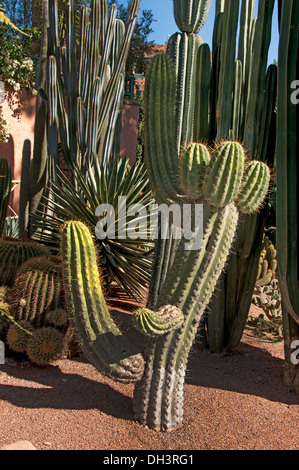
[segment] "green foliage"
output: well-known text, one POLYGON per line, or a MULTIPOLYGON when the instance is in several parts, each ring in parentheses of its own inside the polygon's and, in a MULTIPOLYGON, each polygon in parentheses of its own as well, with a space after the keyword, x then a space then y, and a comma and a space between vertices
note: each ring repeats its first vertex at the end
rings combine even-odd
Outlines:
MULTIPOLYGON (((0 78, 4 83, 12 86, 14 91, 19 92, 22 86, 29 92, 35 93, 35 65, 33 60, 31 57, 31 47, 32 41, 28 39, 27 42, 22 38, 16 35, 12 35, 10 31, 4 26, 0 26, 0 78)), ((31 37, 34 33, 32 30, 31 37)))
POLYGON ((40 229, 44 229, 42 236, 43 242, 59 248, 61 227, 66 220, 83 220, 91 229, 93 234, 104 215, 96 216, 96 208, 103 203, 111 204, 115 211, 115 219, 111 219, 106 229, 107 238, 102 240, 96 239, 96 248, 103 278, 109 291, 111 291, 113 282, 117 283, 120 287, 130 295, 142 295, 148 285, 151 271, 153 242, 150 240, 148 223, 144 223, 144 215, 137 213, 130 216, 127 212, 130 205, 137 204, 142 204, 146 209, 154 202, 148 184, 148 178, 143 164, 137 161, 131 168, 128 161, 119 159, 104 165, 96 161, 92 172, 87 172, 84 178, 78 168, 74 167, 74 176, 76 184, 72 184, 60 171, 58 184, 52 183, 50 198, 47 202, 49 208, 54 215, 43 216, 35 221, 35 226, 40 229), (119 197, 125 198, 126 204, 126 225, 119 225, 118 220, 125 215, 121 212, 125 209, 124 200, 119 204, 119 197), (138 232, 139 239, 134 240, 132 234, 135 228, 138 232), (121 235, 120 231, 126 230, 125 235, 121 235), (138 228, 139 221, 141 225, 140 232, 138 228))
POLYGON ((13 23, 11 21, 4 13, 4 9, 2 5, 0 3, 0 22, 3 23, 13 29, 23 34, 26 34, 22 31, 13 23))

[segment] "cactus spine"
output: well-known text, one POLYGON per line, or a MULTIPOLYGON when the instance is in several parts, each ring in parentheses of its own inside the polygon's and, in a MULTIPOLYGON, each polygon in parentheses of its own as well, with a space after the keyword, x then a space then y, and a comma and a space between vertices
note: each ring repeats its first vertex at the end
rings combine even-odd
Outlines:
POLYGON ((277 234, 278 268, 282 305, 284 329, 285 351, 286 364, 285 371, 285 380, 288 386, 299 392, 299 366, 291 362, 291 355, 293 351, 292 344, 299 339, 299 299, 298 278, 299 274, 298 221, 298 136, 299 108, 296 98, 296 92, 292 89, 298 80, 299 48, 298 36, 299 12, 299 3, 295 0, 288 1, 282 0, 280 4, 280 33, 278 63, 279 67, 278 82, 278 92, 277 151, 277 234))
POLYGON ((42 328, 35 330, 28 340, 26 344, 26 352, 31 362, 39 366, 46 366, 62 357, 64 346, 64 337, 62 333, 56 329, 51 327, 42 327, 42 328))
POLYGON ((8 160, 4 158, 0 158, 0 236, 2 235, 7 214, 8 205, 9 201, 12 182, 11 169, 10 164, 8 160))

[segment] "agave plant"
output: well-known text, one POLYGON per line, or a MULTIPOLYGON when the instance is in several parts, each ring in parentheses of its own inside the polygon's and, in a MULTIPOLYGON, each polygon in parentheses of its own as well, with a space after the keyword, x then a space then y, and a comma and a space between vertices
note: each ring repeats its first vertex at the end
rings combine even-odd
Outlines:
POLYGON ((142 212, 131 215, 126 210, 126 217, 123 217, 125 208, 129 209, 135 204, 141 204, 145 209, 154 203, 148 183, 148 178, 143 164, 138 161, 130 168, 128 160, 118 160, 100 164, 96 158, 93 162, 93 167, 83 175, 79 167, 74 164, 73 169, 74 183, 70 182, 63 172, 58 170, 58 182, 51 185, 50 194, 45 203, 50 211, 44 216, 41 212, 34 220, 35 227, 42 231, 41 241, 55 248, 59 246, 61 226, 65 221, 74 219, 84 221, 90 228, 95 238, 99 262, 102 267, 103 276, 109 291, 113 282, 117 283, 124 291, 131 295, 141 295, 149 281, 152 263, 152 255, 153 244, 149 236, 149 223, 142 212), (97 208, 105 203, 113 206, 115 217, 104 227, 108 237, 101 240, 96 239, 96 227, 105 223, 104 219, 105 213, 96 216, 97 208), (134 239, 133 231, 138 232, 138 239, 134 239))

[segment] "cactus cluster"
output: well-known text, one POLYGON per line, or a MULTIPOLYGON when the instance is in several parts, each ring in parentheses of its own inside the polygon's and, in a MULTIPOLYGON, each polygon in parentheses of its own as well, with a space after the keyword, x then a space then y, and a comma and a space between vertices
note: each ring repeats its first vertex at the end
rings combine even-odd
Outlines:
MULTIPOLYGON (((247 165, 241 143, 230 141, 225 141, 216 145, 212 152, 206 147, 203 153, 209 153, 209 157, 203 160, 195 186, 202 196, 197 202, 203 203, 208 213, 201 250, 185 251, 185 240, 180 240, 172 267, 163 284, 154 310, 143 309, 136 312, 134 318, 135 325, 148 337, 145 369, 142 356, 132 349, 111 318, 101 288, 92 238, 87 227, 80 222, 72 221, 65 224, 62 232, 61 253, 62 251, 67 308, 80 335, 86 355, 97 368, 116 380, 137 381, 134 402, 135 416, 143 424, 159 430, 169 430, 181 423, 183 415, 183 385, 188 356, 201 318, 210 300, 218 280, 227 260, 239 220, 239 209, 247 201, 252 200, 252 206, 248 205, 250 212, 258 209, 265 196, 270 176, 269 168, 262 162, 257 163, 264 171, 263 182, 264 191, 260 187, 260 181, 253 179, 253 186, 247 184, 246 173, 247 165)), ((190 194, 182 192, 181 175, 185 173, 184 181, 190 186, 192 165, 188 166, 176 151, 175 128, 175 91, 176 76, 172 61, 165 55, 157 55, 148 67, 145 98, 145 129, 146 161, 152 190, 158 200, 166 203, 187 201, 194 202, 194 187, 190 194)))
POLYGON ((0 287, 0 337, 13 352, 27 356, 32 363, 39 365, 46 365, 62 356, 67 343, 66 336, 69 329, 68 317, 64 308, 64 295, 62 277, 62 266, 60 258, 50 255, 49 251, 43 246, 28 239, 23 240, 3 238, 0 241, 0 250, 4 266, 0 265, 0 271, 6 284, 0 287), (6 266, 11 267, 8 272, 6 266))

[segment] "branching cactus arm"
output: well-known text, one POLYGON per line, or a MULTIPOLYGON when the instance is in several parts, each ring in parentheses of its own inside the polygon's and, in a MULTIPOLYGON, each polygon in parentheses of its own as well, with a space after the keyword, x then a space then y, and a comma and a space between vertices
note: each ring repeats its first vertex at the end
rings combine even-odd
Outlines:
MULTIPOLYGON (((180 243, 176 253, 176 257, 160 291, 156 305, 158 309, 166 305, 172 305, 183 311, 184 319, 182 326, 162 336, 152 339, 146 351, 146 366, 143 378, 136 384, 134 405, 135 415, 140 422, 154 429, 168 431, 178 426, 183 420, 183 386, 188 357, 195 337, 199 322, 211 298, 220 275, 226 263, 235 234, 239 217, 239 209, 245 212, 254 212, 262 202, 268 190, 270 171, 264 163, 259 162, 246 166, 243 147, 237 142, 224 141, 217 145, 209 158, 203 158, 205 153, 200 144, 190 145, 182 158, 176 153, 172 154, 173 168, 179 167, 177 178, 181 188, 183 199, 196 203, 193 196, 198 195, 197 203, 202 203, 209 208, 210 215, 205 225, 202 249, 186 251, 184 238, 180 243), (194 170, 198 176, 197 182, 193 177, 194 170), (194 151, 199 154, 194 159, 194 151), (258 174, 261 178, 254 178, 258 174)), ((158 165, 157 159, 161 158, 162 152, 155 151, 167 147, 170 134, 174 137, 172 117, 163 133, 156 126, 150 129, 150 121, 148 117, 153 109, 157 109, 158 89, 167 83, 167 77, 174 81, 175 71, 168 56, 156 56, 153 60, 147 76, 147 84, 145 114, 151 145, 146 146, 146 161, 149 168, 150 182, 154 193, 159 189, 159 195, 163 201, 163 193, 167 195, 166 204, 172 197, 167 187, 168 179, 164 185, 165 174, 158 174, 152 170, 158 165), (158 146, 154 145, 156 129, 158 146)), ((173 97, 168 93, 169 103, 164 102, 163 109, 159 112, 168 114, 173 111, 173 97)), ((148 144, 149 136, 145 136, 148 144)))

